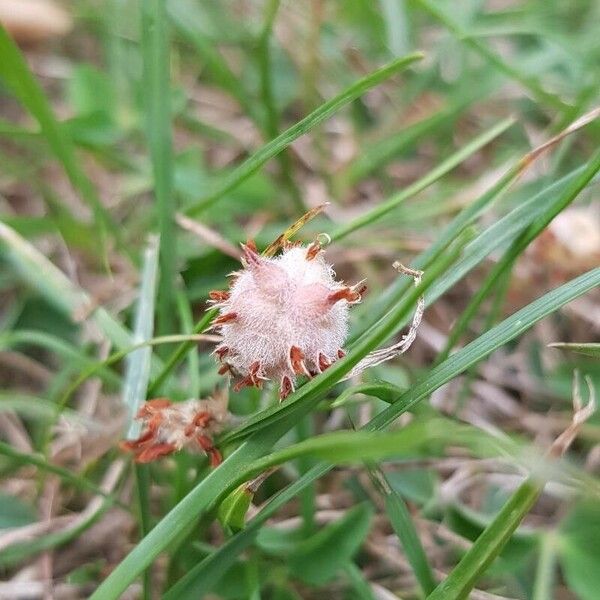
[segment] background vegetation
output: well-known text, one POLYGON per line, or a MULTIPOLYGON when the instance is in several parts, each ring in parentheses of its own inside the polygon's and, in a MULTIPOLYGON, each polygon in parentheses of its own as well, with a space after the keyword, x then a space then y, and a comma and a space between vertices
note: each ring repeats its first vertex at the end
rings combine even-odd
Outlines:
POLYGON ((0 542, 1 598, 375 598, 598 599, 600 542, 600 423, 587 407, 599 383, 600 280, 599 121, 595 120, 600 86, 600 5, 596 2, 382 0, 308 1, 88 0, 68 3, 48 17, 38 5, 31 26, 15 25, 16 8, 0 20, 0 248, 0 542), (252 237, 262 250, 308 210, 328 201, 331 205, 294 236, 307 242, 323 231, 332 237, 327 256, 345 281, 368 280, 369 292, 353 313, 347 356, 278 405, 274 389, 229 391, 230 425, 217 441, 227 459, 212 471, 204 456, 181 453, 148 466, 135 466, 117 444, 133 426, 130 417, 145 399, 164 395, 175 401, 227 392, 213 357, 207 292, 226 286, 226 275, 238 267, 238 243, 252 237), (404 333, 422 293, 427 308, 416 342, 407 354, 347 382, 338 383, 364 355, 404 333), (418 289, 390 268, 395 259, 426 272, 418 289), (245 484, 270 467, 279 467, 251 491, 245 484))

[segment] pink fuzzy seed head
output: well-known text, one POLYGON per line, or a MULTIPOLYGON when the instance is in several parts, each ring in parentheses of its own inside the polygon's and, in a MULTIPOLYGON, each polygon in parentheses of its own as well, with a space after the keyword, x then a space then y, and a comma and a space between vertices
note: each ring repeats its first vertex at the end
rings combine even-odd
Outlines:
POLYGON ((297 244, 285 244, 281 255, 271 258, 259 255, 253 243, 242 245, 244 269, 236 273, 228 292, 212 292, 211 296, 221 311, 214 323, 220 328, 222 341, 214 353, 223 364, 220 373, 230 372, 240 376, 236 389, 246 386, 261 387, 265 379, 279 382, 281 399, 292 393, 297 375, 311 376, 321 372, 343 355, 341 348, 347 336, 349 306, 359 302, 366 287, 361 283, 351 288, 336 280, 334 271, 324 260, 322 247, 316 242, 307 247, 297 244))
POLYGON ((158 398, 150 400, 143 404, 135 418, 143 423, 141 435, 137 439, 121 441, 121 448, 134 454, 136 463, 148 463, 185 448, 200 449, 208 455, 211 465, 214 467, 221 463, 221 455, 212 442, 212 435, 221 430, 221 425, 227 418, 226 399, 220 397, 202 400, 192 399, 174 404, 166 398, 158 398))

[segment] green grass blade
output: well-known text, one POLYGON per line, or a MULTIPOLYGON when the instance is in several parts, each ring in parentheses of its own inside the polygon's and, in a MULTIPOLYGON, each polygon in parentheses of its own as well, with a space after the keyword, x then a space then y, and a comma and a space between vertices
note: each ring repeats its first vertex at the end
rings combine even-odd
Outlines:
POLYGON ((497 516, 479 537, 463 558, 442 583, 428 596, 428 600, 459 600, 467 597, 478 579, 486 570, 517 528, 520 523, 535 503, 543 488, 542 484, 530 478, 522 484, 501 509, 497 516))
POLYGON ((453 154, 424 176, 405 189, 380 204, 372 210, 337 228, 330 234, 333 241, 338 240, 363 227, 370 224, 379 219, 394 209, 403 202, 425 189, 464 161, 470 156, 511 127, 516 121, 512 118, 508 118, 495 125, 477 137, 461 149, 453 154))
POLYGON ((445 383, 479 362, 490 354, 527 330, 534 324, 576 298, 600 285, 600 268, 595 268, 552 291, 515 313, 428 372, 426 377, 402 395, 389 407, 380 413, 370 422, 369 427, 377 429, 390 424, 402 413, 445 383))
MULTIPOLYGON (((425 296, 426 304, 430 305, 495 250, 510 242, 544 212, 547 202, 550 202, 581 174, 583 166, 559 180, 514 209, 504 217, 496 222, 469 243, 457 264, 435 283, 425 296)), ((484 206, 504 191, 513 179, 515 170, 511 170, 475 203, 457 217, 434 245, 433 249, 427 250, 414 261, 413 267, 429 269, 429 263, 444 255, 445 247, 440 241, 445 241, 449 232, 455 230, 459 225, 474 218, 484 206)), ((374 305, 360 323, 362 330, 371 326, 399 300, 409 287, 399 281, 390 287, 374 305)), ((356 339, 356 335, 350 335, 350 343, 356 339)))
POLYGON ((436 586, 436 582, 425 552, 420 540, 414 523, 407 506, 400 494, 392 488, 383 471, 374 465, 370 469, 373 482, 384 499, 386 513, 391 524, 401 543, 405 553, 423 593, 426 595, 432 592, 436 586))
MULTIPOLYGON (((112 498, 112 495, 105 492, 98 486, 94 483, 85 478, 73 473, 73 471, 48 462, 40 455, 29 453, 23 453, 17 450, 8 444, 0 441, 0 454, 9 458, 19 464, 31 465, 34 466, 42 471, 54 474, 79 489, 86 491, 90 491, 98 495, 108 498, 112 498)), ((126 505, 119 504, 123 507, 126 505)))
MULTIPOLYGON (((93 300, 72 282, 55 266, 33 246, 9 227, 0 221, 0 247, 4 248, 6 257, 13 267, 27 283, 69 319, 73 319, 73 315, 79 312, 86 313, 93 300)), ((111 316, 107 311, 100 307, 95 309, 90 317, 96 324, 108 340, 118 347, 129 347, 132 343, 131 333, 111 316)))
POLYGON ((358 600, 377 600, 367 580, 361 571, 354 562, 350 562, 345 566, 344 571, 355 592, 355 598, 358 600))
POLYGON ((106 254, 106 234, 109 233, 119 240, 119 230, 97 196, 94 186, 81 167, 71 140, 56 119, 44 92, 29 68, 22 54, 4 28, 0 24, 0 78, 38 122, 42 133, 55 156, 60 161, 71 183, 92 210, 100 233, 101 247, 106 254))
MULTIPOLYGON (((199 356, 197 352, 189 352, 187 356, 188 377, 189 385, 189 397, 198 398, 200 393, 201 385, 200 375, 199 356)), ((193 334, 194 325, 193 318, 192 309, 184 291, 182 290, 177 293, 176 299, 181 330, 185 333, 193 334)))
MULTIPOLYGON (((154 311, 158 266, 158 254, 159 242, 157 237, 151 236, 145 251, 133 332, 133 340, 135 344, 144 344, 152 338, 153 333, 154 311)), ((128 353, 123 386, 122 396, 129 415, 128 439, 136 439, 139 435, 141 426, 135 417, 140 407, 145 400, 150 370, 151 348, 148 344, 128 353)))
MULTIPOLYGON (((165 362, 164 366, 160 372, 150 384, 148 390, 148 397, 155 396, 166 381, 170 374, 176 367, 182 359, 194 346, 194 341, 186 341, 177 348, 165 362)), ((213 308, 205 312, 194 328, 193 334, 200 334, 206 331, 210 326, 213 319, 217 314, 218 310, 213 308)))
POLYGON ((440 354, 439 361, 444 360, 467 328, 482 303, 493 289, 498 281, 511 269, 513 264, 535 238, 540 235, 552 220, 573 201, 589 183, 600 169, 600 151, 590 161, 586 167, 546 209, 532 223, 528 228, 519 235, 486 277, 464 311, 461 314, 449 335, 444 349, 440 354))
POLYGON ((335 176, 339 183, 339 187, 343 190, 351 187, 375 171, 381 168, 397 157, 405 150, 413 145, 416 141, 437 130, 446 123, 451 123, 468 102, 462 101, 454 102, 441 110, 426 118, 409 125, 401 131, 393 135, 368 146, 360 153, 354 161, 339 174, 335 176))
POLYGON ((548 346, 555 348, 567 350, 580 354, 590 356, 596 358, 600 358, 600 343, 553 343, 548 346))
POLYGON ((259 169, 269 160, 278 154, 287 147, 295 140, 335 113, 344 106, 359 97, 373 87, 406 68, 423 57, 423 53, 415 53, 394 61, 378 69, 361 79, 338 95, 320 106, 304 118, 261 148, 224 178, 217 188, 188 208, 186 212, 193 215, 213 204, 221 197, 235 188, 259 169))
POLYGON ((147 0, 141 3, 142 23, 142 39, 143 79, 146 93, 145 98, 146 135, 150 149, 154 181, 154 188, 160 236, 160 282, 158 304, 158 330, 160 334, 173 333, 173 290, 175 282, 176 249, 175 242, 175 224, 174 217, 176 210, 175 199, 173 193, 173 159, 171 134, 170 83, 170 61, 168 27, 164 0, 147 0))
POLYGON ((415 0, 423 9, 443 24, 463 43, 476 52, 503 74, 516 81, 529 91, 536 100, 540 103, 562 112, 571 110, 571 106, 565 102, 556 94, 546 91, 536 79, 524 73, 517 67, 507 62, 478 39, 473 37, 441 9, 430 0, 415 0))
MULTIPOLYGON (((71 364, 76 365, 82 369, 88 369, 96 365, 97 361, 95 359, 85 355, 81 350, 65 341, 64 339, 41 331, 20 329, 0 333, 0 349, 10 348, 21 344, 43 348, 58 355, 71 364)), ((121 380, 120 376, 108 369, 102 367, 96 371, 106 381, 114 385, 119 384, 121 380)))

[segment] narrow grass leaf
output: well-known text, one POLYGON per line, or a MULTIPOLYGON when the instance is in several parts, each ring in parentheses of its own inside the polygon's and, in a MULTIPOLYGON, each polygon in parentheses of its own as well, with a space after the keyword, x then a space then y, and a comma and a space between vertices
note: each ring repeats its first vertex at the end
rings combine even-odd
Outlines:
POLYGON ((449 335, 444 349, 437 360, 444 360, 465 331, 481 305, 498 282, 511 268, 514 263, 536 237, 541 234, 552 220, 573 201, 590 182, 600 169, 600 151, 590 161, 583 170, 544 210, 514 241, 502 257, 494 266, 481 284, 465 310, 461 314, 449 335))
POLYGON ((432 592, 436 585, 435 579, 424 549, 419 538, 415 525, 406 504, 400 495, 390 484, 382 470, 375 466, 371 466, 367 463, 375 487, 384 499, 386 513, 391 524, 401 543, 405 553, 423 593, 426 595, 432 592))
POLYGON ((379 219, 397 207, 403 202, 419 193, 466 160, 470 156, 503 133, 516 122, 512 117, 502 121, 480 135, 439 164, 435 168, 405 189, 378 205, 372 210, 337 228, 330 234, 333 241, 339 240, 353 232, 379 219))
POLYGON ((600 343, 551 343, 549 347, 572 351, 572 352, 596 358, 600 358, 600 343))
POLYGON ((187 209, 187 213, 195 214, 213 204, 226 194, 235 188, 259 169, 269 160, 278 154, 292 143, 296 139, 306 133, 350 102, 361 96, 370 89, 403 70, 415 62, 423 58, 423 53, 415 53, 394 61, 364 77, 335 97, 320 106, 307 116, 261 148, 224 178, 220 184, 209 194, 187 209))
POLYGON ((46 95, 29 68, 23 55, 4 28, 0 24, 0 78, 38 122, 42 133, 56 157, 61 163, 71 183, 92 210, 100 232, 101 246, 106 253, 105 236, 108 232, 118 240, 120 240, 119 230, 97 196, 94 186, 81 167, 71 140, 56 119, 46 95))
POLYGON ((428 600, 459 600, 467 597, 477 581, 497 556, 516 529, 535 503, 543 489, 543 485, 533 479, 529 479, 522 484, 505 504, 491 524, 485 529, 459 563, 442 583, 428 596, 428 600))
POLYGON ((146 135, 150 149, 154 182, 154 191, 160 236, 160 283, 158 303, 159 334, 171 333, 173 324, 173 291, 175 280, 176 248, 175 243, 175 225, 174 216, 176 211, 175 200, 173 193, 173 156, 171 135, 170 80, 170 61, 168 27, 165 5, 165 0, 146 0, 141 3, 142 25, 142 38, 143 78, 145 89, 145 115, 146 135))
POLYGON ((53 464, 44 459, 42 455, 20 452, 8 444, 0 441, 0 454, 10 459, 20 465, 31 465, 45 472, 53 474, 77 488, 86 491, 90 491, 106 498, 112 498, 112 495, 105 492, 93 482, 76 474, 71 470, 53 464))
MULTIPOLYGON (((136 310, 133 332, 133 342, 137 345, 147 343, 152 337, 153 331, 154 311, 158 266, 158 257, 159 239, 153 235, 149 240, 144 256, 139 293, 136 310)), ((150 370, 151 347, 146 344, 128 354, 125 372, 122 396, 129 415, 128 439, 134 439, 138 437, 140 432, 140 423, 134 419, 140 407, 145 400, 150 370)))

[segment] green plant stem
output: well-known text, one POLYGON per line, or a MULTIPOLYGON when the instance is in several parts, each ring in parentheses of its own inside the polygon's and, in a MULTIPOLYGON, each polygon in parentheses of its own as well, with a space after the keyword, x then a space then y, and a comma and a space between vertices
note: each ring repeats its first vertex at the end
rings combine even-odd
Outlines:
POLYGON ((539 540, 539 554, 534 583, 532 596, 532 600, 551 600, 554 596, 553 591, 557 558, 557 548, 555 535, 551 532, 542 535, 539 540))
MULTIPOLYGON (((264 129, 270 139, 275 139, 279 134, 279 117, 273 91, 272 76, 271 44, 273 24, 280 6, 280 0, 268 0, 265 4, 263 27, 258 40, 258 49, 257 56, 260 76, 261 94, 265 111, 264 129)), ((294 180, 292 172, 292 162, 286 148, 277 157, 282 178, 297 211, 301 213, 306 212, 306 207, 303 201, 302 196, 294 180)))
POLYGON ((158 333, 162 335, 173 332, 174 328, 173 307, 173 292, 175 281, 176 255, 174 214, 177 210, 173 193, 173 165, 171 131, 170 85, 170 62, 168 24, 164 0, 145 0, 141 4, 142 32, 143 79, 146 90, 146 135, 150 149, 154 181, 154 192, 157 206, 158 224, 160 235, 160 280, 158 304, 158 333))
MULTIPOLYGON (((151 528, 150 500, 149 496, 150 484, 150 478, 149 465, 134 464, 136 482, 138 509, 139 507, 140 538, 145 537, 149 532, 151 528)), ((152 588, 152 570, 151 566, 143 572, 143 600, 150 600, 152 596, 151 590, 152 588)))
MULTIPOLYGON (((194 347, 194 342, 190 341, 186 341, 179 346, 166 360, 163 368, 154 380, 149 384, 147 395, 151 397, 157 394, 161 387, 165 382, 172 371, 175 369, 186 353, 194 347)), ((215 308, 207 310, 195 326, 193 332, 195 334, 201 334, 209 328, 212 321, 218 312, 215 308)))

